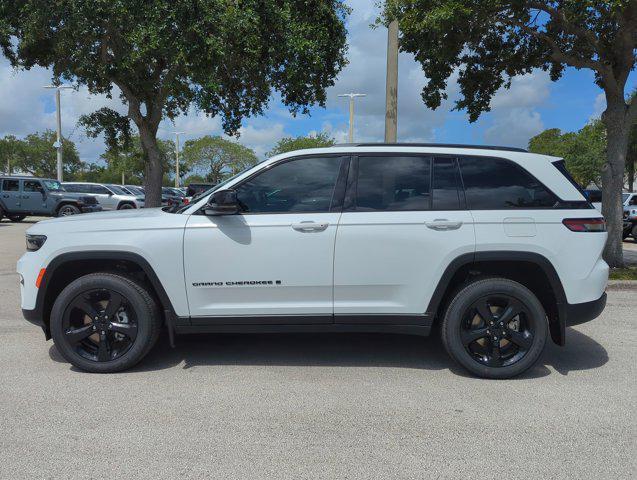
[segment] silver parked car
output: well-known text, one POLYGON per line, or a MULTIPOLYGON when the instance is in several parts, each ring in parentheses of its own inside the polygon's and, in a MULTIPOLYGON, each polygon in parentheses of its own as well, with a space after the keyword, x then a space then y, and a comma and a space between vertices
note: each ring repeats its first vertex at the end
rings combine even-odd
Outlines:
POLYGON ((114 210, 143 208, 144 204, 144 196, 139 196, 131 195, 125 192, 121 187, 111 184, 107 184, 84 182, 64 182, 63 185, 66 191, 72 192, 89 194, 97 198, 98 201, 104 210, 114 210))

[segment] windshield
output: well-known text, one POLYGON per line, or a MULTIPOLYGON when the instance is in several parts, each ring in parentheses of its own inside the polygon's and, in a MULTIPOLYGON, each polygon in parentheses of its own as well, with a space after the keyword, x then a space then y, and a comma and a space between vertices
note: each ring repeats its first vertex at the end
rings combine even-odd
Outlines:
POLYGON ((623 193, 622 196, 622 204, 623 204, 627 201, 630 196, 631 195, 627 193, 623 193))
POLYGON ((43 182, 47 190, 52 191, 66 191, 59 181, 51 180, 43 180, 43 182))
POLYGON ((120 187, 116 185, 110 184, 108 184, 107 186, 111 191, 112 189, 113 193, 121 195, 127 195, 129 194, 120 187))

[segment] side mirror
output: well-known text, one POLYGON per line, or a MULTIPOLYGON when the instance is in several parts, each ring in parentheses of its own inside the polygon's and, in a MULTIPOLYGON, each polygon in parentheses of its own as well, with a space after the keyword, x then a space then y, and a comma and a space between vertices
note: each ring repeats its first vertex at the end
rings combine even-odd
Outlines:
POLYGON ((238 203, 236 191, 232 190, 221 190, 213 193, 210 197, 204 209, 205 215, 209 216, 232 215, 238 214, 240 210, 239 203, 238 203))

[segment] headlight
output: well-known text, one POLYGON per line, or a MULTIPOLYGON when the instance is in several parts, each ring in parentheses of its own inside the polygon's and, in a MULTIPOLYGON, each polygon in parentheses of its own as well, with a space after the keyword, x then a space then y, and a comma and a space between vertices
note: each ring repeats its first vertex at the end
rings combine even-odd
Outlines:
POLYGON ((26 247, 27 251, 36 251, 40 249, 48 238, 44 235, 36 235, 26 234, 26 247))

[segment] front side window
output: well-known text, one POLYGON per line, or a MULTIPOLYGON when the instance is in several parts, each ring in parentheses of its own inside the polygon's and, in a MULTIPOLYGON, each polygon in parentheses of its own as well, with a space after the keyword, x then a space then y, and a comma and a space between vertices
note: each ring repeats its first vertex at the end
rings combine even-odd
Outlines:
POLYGON ((459 161, 468 207, 475 210, 485 209, 490 210, 536 208, 552 208, 559 200, 529 173, 514 163, 503 159, 483 157, 461 157, 459 161))
POLYGON ((356 211, 407 211, 430 210, 430 176, 431 161, 430 157, 408 156, 374 156, 366 157, 360 156, 358 162, 358 169, 357 188, 355 198, 355 205, 356 211))
POLYGON ((289 161, 270 168, 243 183, 235 189, 237 193, 237 197, 243 213, 285 213, 308 212, 328 212, 332 203, 335 187, 343 157, 312 157, 289 161))
POLYGON ((43 192, 43 189, 39 181, 37 181, 25 180, 23 186, 23 191, 26 192, 43 192))
POLYGON ((19 181, 17 180, 10 180, 6 179, 4 180, 3 181, 3 191, 19 191, 19 181))

